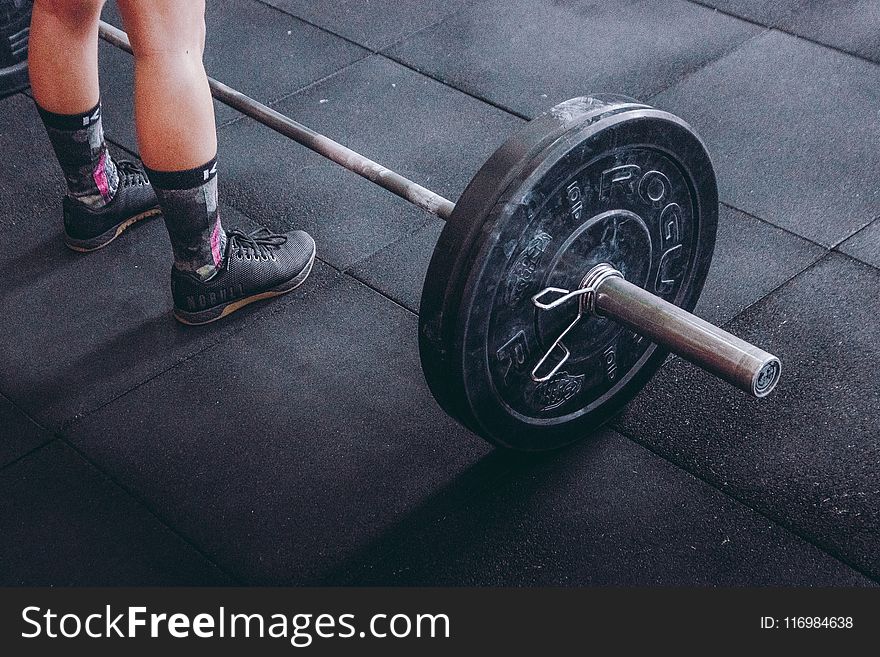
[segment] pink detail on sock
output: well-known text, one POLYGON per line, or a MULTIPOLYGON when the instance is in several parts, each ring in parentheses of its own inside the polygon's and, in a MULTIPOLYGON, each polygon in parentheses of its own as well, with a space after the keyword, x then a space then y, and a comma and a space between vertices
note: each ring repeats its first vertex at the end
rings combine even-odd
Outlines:
POLYGON ((211 247, 214 263, 215 266, 219 266, 222 260, 222 255, 220 251, 220 244, 221 240, 220 236, 221 224, 219 214, 211 237, 211 247))
POLYGON ((106 162, 107 152, 105 149, 102 153, 96 168, 93 173, 93 178, 95 183, 105 202, 109 202, 111 199, 111 195, 109 183, 106 170, 106 162))

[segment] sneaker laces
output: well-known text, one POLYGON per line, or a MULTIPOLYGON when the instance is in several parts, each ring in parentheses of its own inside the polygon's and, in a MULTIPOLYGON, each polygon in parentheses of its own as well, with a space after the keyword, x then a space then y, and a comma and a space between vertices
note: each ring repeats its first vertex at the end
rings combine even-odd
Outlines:
POLYGON ((279 248, 287 242, 287 236, 273 233, 264 227, 247 234, 238 230, 231 230, 227 232, 227 238, 235 254, 239 257, 252 257, 262 259, 272 258, 271 251, 279 248))
POLYGON ((130 187, 144 185, 148 183, 145 172, 134 162, 127 160, 120 160, 115 163, 121 187, 130 187))

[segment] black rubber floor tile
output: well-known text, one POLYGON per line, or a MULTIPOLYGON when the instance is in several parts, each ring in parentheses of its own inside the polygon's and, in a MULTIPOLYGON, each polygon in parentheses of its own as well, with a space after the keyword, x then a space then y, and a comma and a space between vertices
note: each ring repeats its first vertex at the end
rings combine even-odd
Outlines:
POLYGON ((269 584, 333 583, 325 573, 439 488, 453 486, 464 500, 478 472, 500 468, 498 456, 487 467, 479 462, 491 449, 444 414, 430 397, 419 366, 415 316, 343 274, 335 282, 296 307, 287 306, 255 329, 244 331, 225 342, 222 351, 199 355, 72 426, 70 438, 94 460, 149 503, 152 509, 229 572, 247 582, 269 584))
MULTIPOLYGON (((0 302, 5 310, 0 315, 0 390, 22 409, 48 427, 58 430, 68 418, 90 411, 233 332, 272 306, 297 301, 299 291, 281 300, 254 305, 217 324, 199 328, 185 327, 173 320, 170 286, 171 249, 160 217, 137 225, 103 250, 86 255, 69 251, 62 242, 61 199, 64 189, 63 178, 33 104, 22 95, 0 100, 0 153, 7 154, 9 165, 0 169, 0 222, 8 247, 0 251, 0 302)), ((254 226, 247 218, 228 208, 222 209, 226 228, 254 226)), ((319 285, 320 275, 304 287, 319 285)))
POLYGON ((0 535, 0 584, 18 586, 231 585, 228 577, 160 522, 123 490, 63 444, 54 442, 0 472, 0 535))
POLYGON ((701 0, 701 4, 706 4, 748 19, 781 29, 875 61, 880 61, 880 5, 874 0, 781 0, 701 0))
MULTIPOLYGON (((522 121, 377 55, 278 104, 278 110, 455 201, 475 172, 522 121)), ((293 226, 305 228, 315 236, 321 256, 334 266, 345 269, 429 222, 431 216, 384 190, 295 143, 248 119, 228 125, 219 132, 224 171, 220 182, 222 197, 252 218, 280 230, 293 226)))
POLYGON ((880 371, 877 366, 877 345, 880 340, 880 270, 833 253, 731 323, 731 330, 782 358, 783 378, 776 392, 764 400, 754 400, 677 358, 668 363, 631 405, 619 423, 623 431, 669 459, 695 473, 875 577, 880 577, 880 447, 877 440, 880 411, 880 371))
POLYGON ((539 458, 515 468, 511 474, 472 498, 467 505, 449 514, 442 490, 419 510, 404 517, 352 561, 347 577, 356 584, 437 585, 614 586, 871 585, 870 580, 723 494, 614 432, 605 431, 584 443, 549 457, 539 458))
POLYGON ((14 406, 10 400, 0 394, 0 469, 50 440, 51 435, 14 406))
POLYGON ((839 248, 841 251, 873 266, 880 268, 880 220, 877 220, 845 242, 839 248))
POLYGON ((263 0, 272 5, 341 36, 348 38, 370 49, 377 50, 394 43, 418 31, 437 23, 474 0, 402 0, 322 0, 318 2, 311 0, 263 0))
POLYGON ((769 27, 773 27, 803 10, 804 6, 813 0, 695 0, 701 4, 715 8, 769 27))
POLYGON ((417 313, 419 309, 422 290, 428 266, 444 224, 442 220, 436 219, 412 234, 402 238, 360 264, 351 271, 352 275, 413 311, 417 313))
POLYGON ((821 2, 802 0, 803 9, 789 16, 779 24, 781 28, 820 42, 875 61, 880 63, 880 4, 875 0, 837 0, 821 2))
POLYGON ((761 32, 761 28, 688 2, 653 2, 649 0, 631 0, 623 2, 554 2, 550 0, 493 0, 479 3, 414 36, 389 51, 396 58, 464 90, 530 117, 568 98, 595 93, 621 93, 640 98, 650 97, 689 73, 761 32))
MULTIPOLYGON (((330 74, 365 56, 367 51, 284 13, 254 0, 212 0, 207 3, 205 65, 209 75, 265 103, 278 99, 330 74)), ((101 78, 106 130, 113 139, 132 150, 136 149, 133 107, 133 58, 129 55, 102 41, 101 48, 101 78)), ((240 115, 233 110, 215 101, 216 116, 219 125, 240 115)), ((105 9, 105 19, 116 26, 123 27, 114 2, 105 9)))
MULTIPOLYGON (((38 219, 53 211, 54 228, 60 228, 61 216, 61 196, 64 191, 64 178, 31 98, 22 94, 16 94, 0 100, 0 153, 4 157, 0 172, 0 226, 11 238, 20 236, 24 230, 37 234, 44 228, 43 221, 38 219)), ((9 257, 10 253, 3 253, 2 257, 9 257)), ((5 275, 0 280, 6 281, 5 275)))
POLYGON ((46 240, 33 243, 24 254, 33 258, 29 264, 23 257, 0 261, 3 270, 15 268, 22 272, 0 296, 7 312, 0 316, 0 343, 4 347, 0 362, 0 389, 30 414, 56 430, 75 417, 91 411, 190 356, 217 343, 255 319, 271 312, 276 305, 296 303, 309 287, 318 286, 327 269, 319 265, 308 284, 282 300, 252 305, 221 322, 204 327, 184 327, 173 319, 169 280, 170 257, 162 257, 169 249, 163 225, 157 224, 139 229, 110 251, 84 257, 65 253, 58 234, 50 234, 46 240), (39 278, 39 287, 27 285, 27 271, 39 278))
POLYGON ((826 252, 823 248, 764 222, 722 205, 720 213, 717 239, 711 269, 695 312, 712 323, 722 324, 819 259, 826 252))
POLYGON ((876 109, 880 103, 880 67, 776 31, 754 40, 726 57, 700 71, 653 100, 657 106, 673 111, 694 125, 707 142, 717 168, 722 201, 826 246, 835 245, 880 215, 880 162, 875 156, 876 137, 880 124, 876 109))

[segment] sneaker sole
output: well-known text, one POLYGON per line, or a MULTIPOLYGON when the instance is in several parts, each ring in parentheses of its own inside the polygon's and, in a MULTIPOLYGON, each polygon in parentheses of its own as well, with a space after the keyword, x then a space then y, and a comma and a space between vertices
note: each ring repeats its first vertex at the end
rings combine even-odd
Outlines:
POLYGON ((235 312, 255 302, 281 296, 294 290, 303 284, 310 274, 316 258, 316 251, 313 251, 309 262, 302 272, 294 278, 275 288, 219 306, 199 312, 188 312, 175 309, 173 314, 176 320, 183 324, 190 326, 198 326, 208 324, 222 319, 235 312))
POLYGON ((73 238, 65 234, 65 245, 72 250, 81 253, 91 252, 102 249, 119 237, 122 233, 133 225, 138 222, 161 214, 161 209, 157 207, 140 214, 133 216, 102 234, 96 237, 84 240, 73 238))

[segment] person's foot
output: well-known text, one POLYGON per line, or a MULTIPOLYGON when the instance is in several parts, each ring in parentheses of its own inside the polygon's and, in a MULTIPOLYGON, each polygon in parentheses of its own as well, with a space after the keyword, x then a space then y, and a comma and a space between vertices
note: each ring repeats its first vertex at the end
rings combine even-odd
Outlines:
POLYGON ((172 266, 172 290, 175 318, 184 324, 199 325, 216 321, 253 302, 285 294, 300 286, 311 272, 316 253, 315 241, 304 231, 294 231, 284 234, 275 234, 263 228, 249 234, 234 230, 226 232, 227 244, 220 269, 209 280, 203 281, 194 273, 181 271, 172 266))
POLYGON ((63 201, 65 238, 65 245, 78 252, 89 252, 103 248, 118 237, 125 230, 138 221, 162 214, 154 191, 142 169, 133 162, 120 161, 116 163, 119 179, 118 189, 110 202, 100 208, 93 209, 66 195, 63 201))

